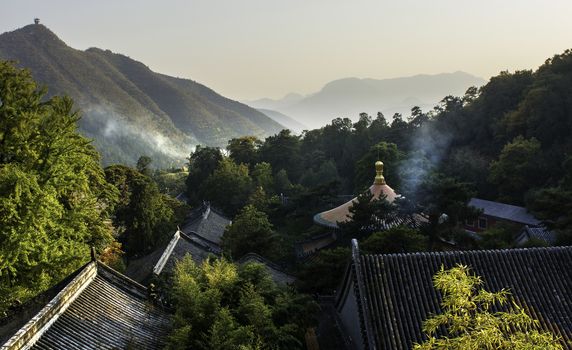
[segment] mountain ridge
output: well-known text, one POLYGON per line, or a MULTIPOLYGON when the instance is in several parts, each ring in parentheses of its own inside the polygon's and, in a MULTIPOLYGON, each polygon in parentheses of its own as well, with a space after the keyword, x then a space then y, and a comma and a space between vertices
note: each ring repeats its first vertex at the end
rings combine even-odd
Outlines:
POLYGON ((133 164, 141 154, 149 155, 162 166, 175 162, 182 163, 196 144, 205 144, 211 146, 225 146, 228 139, 244 135, 267 136, 280 131, 283 126, 255 109, 220 95, 211 89, 190 79, 177 78, 155 72, 143 63, 124 55, 93 47, 83 51, 70 47, 48 28, 40 24, 33 24, 0 35, 0 59, 17 61, 19 66, 29 69, 35 79, 41 84, 49 86, 48 96, 64 94, 71 96, 84 114, 79 126, 81 132, 94 140, 94 144, 102 154, 105 165, 115 162, 133 164))
POLYGON ((337 117, 345 117, 356 119, 361 112, 372 114, 380 112, 390 116, 394 113, 406 114, 416 105, 424 109, 429 109, 436 105, 442 98, 448 95, 462 95, 468 87, 484 85, 485 80, 466 72, 456 71, 451 73, 429 74, 418 74, 410 76, 383 79, 348 77, 334 80, 327 83, 318 91, 289 104, 281 100, 274 100, 274 105, 268 100, 262 99, 249 102, 253 107, 258 108, 273 109, 290 116, 302 123, 311 127, 320 127, 337 117))

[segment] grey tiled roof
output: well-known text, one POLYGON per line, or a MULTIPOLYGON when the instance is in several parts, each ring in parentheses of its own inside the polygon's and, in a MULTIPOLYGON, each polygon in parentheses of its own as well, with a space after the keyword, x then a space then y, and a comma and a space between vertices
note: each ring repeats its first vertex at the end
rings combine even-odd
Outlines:
POLYGON ((190 254, 192 258, 197 264, 201 264, 205 259, 211 255, 220 255, 220 250, 213 249, 213 248, 198 238, 184 233, 180 231, 177 231, 169 244, 164 250, 162 255, 153 268, 153 273, 159 275, 165 271, 172 272, 177 261, 181 260, 185 255, 190 254))
POLYGON ((202 238, 215 244, 220 245, 222 236, 223 236, 225 229, 231 222, 231 220, 227 218, 221 213, 214 209, 209 205, 203 205, 203 206, 192 212, 186 224, 183 226, 182 231, 187 234, 194 233, 202 238))
POLYGON ((221 255, 221 250, 219 246, 192 233, 186 234, 181 231, 176 231, 168 245, 159 247, 150 253, 138 259, 131 261, 127 267, 125 274, 140 283, 148 282, 153 273, 157 274, 157 267, 161 266, 160 270, 166 269, 171 272, 174 267, 175 262, 183 258, 186 254, 190 254, 193 259, 197 264, 201 264, 210 254, 221 255))
POLYGON ((549 230, 543 226, 532 226, 526 225, 517 239, 517 241, 521 241, 521 240, 534 238, 535 239, 541 240, 551 245, 556 242, 556 237, 555 233, 549 230))
POLYGON ((533 225, 540 225, 541 221, 537 219, 531 214, 527 210, 526 208, 502 203, 485 200, 476 198, 472 198, 469 203, 469 205, 483 210, 485 215, 524 224, 533 225))
POLYGON ((278 284, 287 285, 293 284, 295 281, 295 277, 283 271, 283 269, 279 266, 259 255, 254 253, 248 253, 241 258, 238 262, 240 265, 252 262, 258 263, 264 265, 274 282, 278 284))
POLYGON ((167 270, 171 271, 174 266, 175 261, 181 259, 186 253, 191 254, 196 263, 200 263, 210 254, 220 255, 221 251, 220 245, 222 236, 226 226, 232 222, 207 204, 205 204, 193 210, 188 216, 185 223, 180 231, 182 240, 176 232, 171 242, 176 244, 169 248, 171 244, 165 247, 159 247, 147 255, 131 261, 127 267, 126 274, 130 277, 140 282, 148 281, 154 272, 156 275, 157 265, 161 266, 161 270, 167 265, 167 270), (162 256, 165 256, 165 260, 161 262, 162 256))
POLYGON ((164 342, 170 326, 170 315, 148 301, 146 288, 105 266, 95 261, 82 268, 81 272, 68 284, 31 320, 3 345, 2 350, 30 349, 124 349, 129 347, 139 349, 161 349, 165 346, 164 342))
MULTIPOLYGON (((447 269, 460 263, 469 266, 474 274, 481 276, 486 290, 494 292, 507 288, 520 306, 524 307, 527 313, 540 321, 540 327, 561 337, 566 342, 572 341, 572 247, 558 247, 500 250, 443 252, 381 255, 360 255, 355 243, 353 260, 347 271, 343 286, 338 296, 338 308, 346 301, 350 281, 354 281, 353 291, 357 296, 362 336, 367 349, 410 349, 415 342, 421 342, 426 339, 421 329, 423 322, 432 314, 440 313, 440 304, 441 298, 433 286, 432 278, 443 265, 447 269)), ((572 348, 572 343, 563 344, 566 349, 572 348)))

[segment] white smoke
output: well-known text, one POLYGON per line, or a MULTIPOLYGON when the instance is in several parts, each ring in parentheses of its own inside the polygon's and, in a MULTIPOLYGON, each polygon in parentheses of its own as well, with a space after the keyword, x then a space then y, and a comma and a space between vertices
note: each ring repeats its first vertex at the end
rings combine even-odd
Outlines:
MULTIPOLYGON (((184 162, 189 155, 194 149, 197 143, 194 137, 181 134, 170 137, 156 130, 151 130, 145 127, 145 121, 138 125, 129 121, 127 117, 117 112, 112 107, 97 105, 93 105, 84 109, 88 123, 98 129, 100 134, 104 139, 101 143, 115 143, 118 141, 136 140, 145 147, 149 147, 149 152, 142 152, 147 155, 154 154, 162 155, 176 161, 184 162)), ((147 118, 139 118, 144 121, 147 118)), ((133 155, 137 157, 141 155, 133 155)))
POLYGON ((431 171, 438 167, 441 162, 448 152, 452 137, 449 133, 436 129, 433 123, 429 122, 417 129, 412 137, 412 150, 407 159, 401 162, 399 170, 403 189, 409 196, 415 197, 421 184, 427 177, 431 171))

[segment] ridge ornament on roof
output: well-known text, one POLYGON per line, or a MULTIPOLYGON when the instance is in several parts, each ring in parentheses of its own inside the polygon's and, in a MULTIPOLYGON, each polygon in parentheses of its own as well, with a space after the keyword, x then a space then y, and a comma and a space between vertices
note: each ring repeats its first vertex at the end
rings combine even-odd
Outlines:
POLYGON ((376 175, 374 181, 374 185, 386 185, 386 183, 385 179, 383 175, 383 171, 384 163, 379 160, 375 162, 376 175))

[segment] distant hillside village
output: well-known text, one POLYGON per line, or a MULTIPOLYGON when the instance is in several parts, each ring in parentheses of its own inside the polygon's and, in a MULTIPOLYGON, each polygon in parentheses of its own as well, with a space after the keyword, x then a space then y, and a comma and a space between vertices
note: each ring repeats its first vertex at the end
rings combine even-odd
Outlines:
MULTIPOLYGON (((331 349, 572 349, 572 84, 572 50, 550 58, 537 71, 502 72, 481 88, 469 87, 463 97, 447 96, 429 112, 414 107, 409 116, 360 113, 358 121, 338 117, 324 127, 296 134, 287 129, 276 131, 276 125, 248 108, 188 81, 175 81, 200 94, 184 95, 223 119, 210 123, 190 110, 177 114, 182 126, 210 129, 238 114, 273 134, 253 137, 248 128, 222 133, 230 138, 225 148, 196 145, 183 166, 164 167, 157 153, 141 155, 131 164, 101 164, 101 156, 91 140, 77 131, 82 121, 70 96, 47 95, 30 72, 12 62, 0 60, 0 317, 0 349, 331 349)), ((0 36, 0 57, 22 37, 43 35, 43 50, 21 50, 30 56, 23 64, 48 51, 57 56, 68 48, 38 23, 0 36)), ((81 65, 86 82, 93 76, 114 78, 121 61, 157 78, 155 74, 117 55, 87 50, 75 54, 98 61, 98 70, 81 65)), ((161 100, 173 91, 166 88, 147 92, 161 100)), ((71 74, 76 65, 61 64, 57 70, 71 74)), ((131 150, 129 138, 119 141, 119 150, 131 150)))

